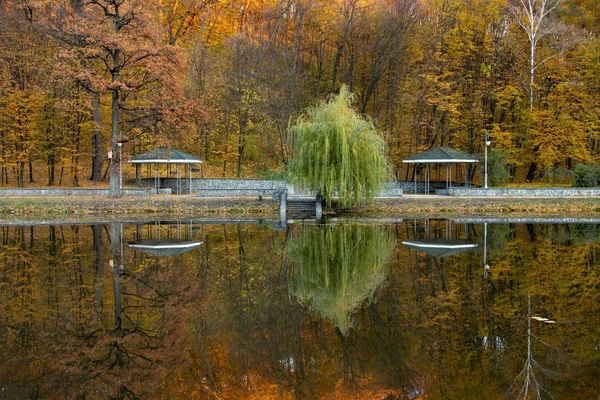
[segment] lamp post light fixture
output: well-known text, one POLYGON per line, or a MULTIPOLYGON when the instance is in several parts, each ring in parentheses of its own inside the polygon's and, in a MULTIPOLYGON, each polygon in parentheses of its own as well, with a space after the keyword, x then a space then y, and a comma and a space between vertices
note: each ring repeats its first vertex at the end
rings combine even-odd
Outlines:
POLYGON ((485 149, 484 154, 485 161, 484 159, 485 167, 484 165, 485 170, 484 179, 484 188, 487 189, 488 187, 488 147, 490 146, 491 142, 489 135, 487 131, 485 131, 485 149))

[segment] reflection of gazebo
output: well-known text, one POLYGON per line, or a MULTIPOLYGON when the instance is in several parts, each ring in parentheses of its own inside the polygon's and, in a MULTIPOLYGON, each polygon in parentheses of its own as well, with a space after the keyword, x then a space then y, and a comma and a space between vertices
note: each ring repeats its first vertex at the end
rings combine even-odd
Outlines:
POLYGON ((160 169, 161 165, 166 165, 169 172, 172 165, 176 165, 176 193, 181 195, 182 189, 182 180, 186 177, 180 173, 180 165, 187 166, 187 176, 189 179, 189 193, 191 193, 192 187, 192 168, 193 164, 202 163, 202 159, 172 148, 159 147, 138 155, 132 156, 131 163, 136 164, 146 164, 150 167, 147 171, 148 178, 154 176, 156 193, 160 187, 160 169))
POLYGON ((404 246, 426 254, 435 258, 447 258, 477 248, 478 244, 472 242, 470 232, 471 224, 464 224, 464 226, 457 225, 453 225, 451 220, 442 220, 432 221, 425 219, 419 225, 416 220, 413 223, 413 237, 401 242, 404 246), (464 227, 464 232, 461 232, 464 227))
POLYGON ((478 247, 478 244, 469 243, 465 240, 456 239, 452 240, 444 239, 429 239, 421 241, 403 241, 402 244, 410 248, 420 251, 437 258, 444 258, 453 256, 472 249, 478 247))
POLYGON ((175 239, 148 239, 146 240, 142 240, 132 243, 128 243, 128 247, 149 254, 160 257, 170 257, 179 255, 202 245, 202 242, 186 241, 175 239))
POLYGON ((134 250, 160 257, 170 257, 179 255, 201 246, 203 242, 194 239, 193 228, 191 221, 188 225, 180 222, 170 223, 163 223, 156 221, 152 223, 145 224, 147 229, 143 229, 141 224, 137 224, 135 240, 128 243, 128 247, 134 250))
MULTIPOLYGON (((452 187, 452 166, 459 164, 465 164, 478 163, 479 159, 471 154, 446 146, 440 146, 409 157, 403 160, 403 163, 410 164, 415 164, 414 181, 415 193, 417 193, 417 177, 416 168, 418 164, 426 165, 424 181, 425 185, 424 193, 429 193, 430 189, 430 164, 438 165, 438 174, 440 165, 446 165, 446 187, 452 187)), ((468 185, 471 179, 468 167, 465 170, 465 185, 468 185)))

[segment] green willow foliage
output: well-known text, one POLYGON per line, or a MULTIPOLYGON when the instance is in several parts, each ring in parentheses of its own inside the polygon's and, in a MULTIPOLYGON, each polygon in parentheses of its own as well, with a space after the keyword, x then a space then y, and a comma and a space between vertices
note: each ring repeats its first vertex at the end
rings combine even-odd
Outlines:
POLYGON ((337 326, 343 334, 347 334, 353 325, 352 315, 355 309, 362 304, 371 300, 375 291, 383 282, 386 276, 386 264, 391 256, 395 243, 386 228, 378 226, 349 225, 303 226, 300 233, 290 239, 287 246, 289 257, 293 263, 288 286, 290 298, 295 298, 301 304, 306 305, 337 326))
POLYGON ((290 134, 295 136, 297 149, 289 167, 290 181, 301 188, 317 192, 325 202, 330 207, 332 199, 336 194, 339 198, 339 205, 343 207, 359 205, 369 202, 378 195, 383 183, 389 176, 389 168, 386 156, 386 143, 377 132, 372 122, 361 117, 352 107, 354 96, 344 85, 339 94, 327 102, 323 101, 313 108, 308 109, 298 120, 296 125, 289 129, 290 134))

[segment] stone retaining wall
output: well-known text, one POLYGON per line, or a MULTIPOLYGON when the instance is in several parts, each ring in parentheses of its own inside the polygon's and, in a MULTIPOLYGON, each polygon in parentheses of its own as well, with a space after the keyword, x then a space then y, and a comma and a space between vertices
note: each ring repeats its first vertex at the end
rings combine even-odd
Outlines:
MULTIPOLYGON (((306 191, 296 189, 283 180, 253 179, 192 178, 192 192, 196 193, 200 197, 245 197, 252 196, 271 197, 275 191, 282 190, 286 190, 290 196, 314 196, 314 194, 306 191)), ((397 182, 385 183, 379 197, 395 197, 402 196, 402 186, 397 182)), ((160 180, 160 188, 171 188, 174 194, 176 190, 176 178, 164 178, 160 180)), ((183 194, 189 193, 189 178, 185 179, 181 179, 181 189, 183 194)), ((154 178, 141 180, 144 187, 153 188, 155 183, 154 178)))
POLYGON ((447 189, 436 190, 436 194, 445 195, 456 197, 562 197, 585 196, 600 196, 600 188, 490 188, 486 189, 482 188, 451 188, 447 189))
MULTIPOLYGON (((0 197, 5 197, 48 196, 109 196, 109 189, 78 188, 42 188, 38 189, 26 188, 12 188, 10 189, 0 189, 0 197)), ((123 196, 147 196, 147 190, 145 189, 123 189, 123 196)))
MULTIPOLYGON (((192 192, 196 193, 201 197, 230 197, 251 196, 258 195, 259 192, 265 192, 283 189, 287 188, 287 183, 283 181, 260 179, 228 179, 206 178, 192 178, 192 192)), ((160 188, 170 188, 175 194, 177 186, 177 182, 176 178, 160 178, 160 188)), ((182 193, 185 194, 189 193, 189 178, 182 178, 180 181, 182 193)), ((143 187, 154 188, 155 182, 154 178, 141 179, 141 184, 143 187)))

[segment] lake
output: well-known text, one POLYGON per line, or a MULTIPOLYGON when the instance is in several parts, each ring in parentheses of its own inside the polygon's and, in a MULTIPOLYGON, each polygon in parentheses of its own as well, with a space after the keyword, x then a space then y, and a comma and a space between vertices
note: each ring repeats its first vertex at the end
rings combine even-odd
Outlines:
POLYGON ((466 219, 330 220, 320 225, 310 221, 128 221, 72 225, 12 224, 0 226, 0 399, 135 399, 243 398, 274 399, 319 398, 410 399, 596 399, 600 393, 600 220, 513 220, 466 219))

